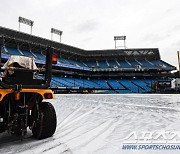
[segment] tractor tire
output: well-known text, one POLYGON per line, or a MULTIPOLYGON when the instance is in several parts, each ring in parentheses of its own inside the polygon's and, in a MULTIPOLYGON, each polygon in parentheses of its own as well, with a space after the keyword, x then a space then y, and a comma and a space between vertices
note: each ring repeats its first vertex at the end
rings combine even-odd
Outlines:
POLYGON ((39 120, 37 121, 32 129, 33 136, 38 139, 42 139, 50 137, 53 135, 56 129, 56 122, 57 124, 56 114, 55 110, 52 104, 48 102, 41 102, 43 103, 39 103, 39 120))

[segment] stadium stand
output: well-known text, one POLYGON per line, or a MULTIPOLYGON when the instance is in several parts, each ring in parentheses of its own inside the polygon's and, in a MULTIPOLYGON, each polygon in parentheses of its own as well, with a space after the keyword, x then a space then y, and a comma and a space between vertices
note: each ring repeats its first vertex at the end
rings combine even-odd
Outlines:
POLYGON ((44 60, 43 61, 45 60, 45 56, 42 55, 42 53, 34 52, 32 53, 36 56, 34 57, 40 60, 44 60))
POLYGON ((28 57, 32 57, 37 58, 34 56, 35 55, 30 52, 31 51, 20 50, 20 51, 23 55, 28 57))
POLYGON ((22 56, 23 54, 22 55, 18 49, 11 48, 7 48, 8 54, 11 55, 15 55, 22 56))
MULTIPOLYGON (((132 80, 131 82, 135 85, 136 85, 142 89, 144 93, 145 92, 150 92, 151 91, 151 87, 149 86, 147 86, 149 85, 145 83, 145 79, 144 81, 140 80, 132 80)), ((152 82, 152 81, 151 80, 151 82, 152 82)))
POLYGON ((119 66, 119 64, 115 61, 117 60, 107 60, 109 65, 109 68, 118 68, 119 66))
POLYGON ((98 61, 99 67, 100 68, 108 68, 109 67, 106 61, 98 61))
POLYGON ((101 50, 85 50, 64 44, 52 41, 42 38, 24 33, 5 28, 0 26, 0 35, 4 35, 4 46, 2 49, 2 61, 5 63, 9 57, 9 56, 14 55, 34 57, 35 61, 39 68, 43 67, 45 59, 44 52, 47 46, 51 46, 54 52, 58 53, 58 64, 53 65, 53 77, 51 83, 51 88, 57 92, 66 89, 67 93, 68 92, 75 89, 79 92, 87 89, 88 90, 95 91, 101 93, 149 93, 153 91, 152 85, 155 81, 162 80, 168 80, 171 71, 177 69, 171 65, 160 59, 160 54, 158 48, 138 49, 123 49, 101 50))

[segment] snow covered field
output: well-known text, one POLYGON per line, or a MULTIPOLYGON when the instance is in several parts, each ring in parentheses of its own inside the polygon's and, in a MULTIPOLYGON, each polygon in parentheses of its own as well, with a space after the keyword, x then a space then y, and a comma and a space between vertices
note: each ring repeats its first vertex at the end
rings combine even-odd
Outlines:
POLYGON ((152 154, 168 154, 166 153, 176 154, 180 153, 180 150, 170 150, 172 151, 164 150, 122 150, 122 147, 124 139, 131 131, 157 131, 162 130, 169 131, 180 130, 180 95, 153 95, 155 94, 143 95, 128 94, 120 95, 89 95, 74 94, 70 95, 57 95, 55 100, 51 101, 55 107, 58 119, 57 129, 53 137, 42 140, 37 140, 32 137, 30 130, 24 140, 22 141, 17 137, 6 134, 0 134, 0 154, 12 154, 21 153, 30 154, 43 153, 54 154, 58 153, 67 154, 132 154, 134 153, 139 154, 145 153, 152 154))

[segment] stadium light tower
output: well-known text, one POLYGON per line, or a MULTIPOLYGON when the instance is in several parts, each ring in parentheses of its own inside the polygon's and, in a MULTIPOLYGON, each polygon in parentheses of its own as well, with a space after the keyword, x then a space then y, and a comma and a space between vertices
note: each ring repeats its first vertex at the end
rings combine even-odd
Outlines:
POLYGON ((32 33, 32 26, 34 25, 34 21, 21 17, 18 18, 19 26, 19 32, 20 30, 20 24, 22 23, 30 26, 31 28, 31 35, 32 33))
POLYGON ((61 38, 63 31, 52 28, 51 29, 51 40, 53 40, 53 33, 59 35, 60 37, 60 44, 61 42, 61 38))
POLYGON ((119 47, 124 47, 126 50, 126 41, 125 43, 126 39, 126 36, 114 36, 115 45, 115 49, 117 49, 119 47), (117 46, 117 41, 119 40, 123 40, 124 42, 124 46, 117 46))
POLYGON ((178 58, 178 62, 179 72, 179 76, 180 74, 180 51, 177 51, 178 58))

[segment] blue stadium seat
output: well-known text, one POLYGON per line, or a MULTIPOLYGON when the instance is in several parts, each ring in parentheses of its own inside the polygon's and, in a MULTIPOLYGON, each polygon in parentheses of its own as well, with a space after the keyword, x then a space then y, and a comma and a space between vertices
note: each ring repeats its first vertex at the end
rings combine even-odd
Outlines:
POLYGON ((101 87, 97 84, 96 84, 90 80, 86 79, 83 79, 75 78, 75 81, 78 86, 79 84, 79 88, 80 87, 88 89, 90 88, 95 89, 93 88, 98 89, 101 87))
POLYGON ((96 67, 97 69, 97 65, 96 61, 85 61, 87 62, 84 61, 85 64, 90 67, 96 67))
POLYGON ((149 85, 144 82, 144 81, 136 79, 137 80, 131 80, 133 83, 137 85, 143 89, 143 92, 149 92, 153 90, 148 86, 149 85))
POLYGON ((143 60, 139 60, 137 61, 141 63, 143 68, 155 68, 155 66, 150 63, 144 59, 145 60, 141 59, 143 60))
POLYGON ((140 93, 151 92, 152 90, 150 86, 151 86, 152 80, 144 79, 145 80, 136 79, 130 80, 122 79, 118 80, 108 79, 107 82, 105 80, 101 79, 94 79, 90 80, 86 79, 74 78, 63 77, 55 76, 53 75, 51 83, 55 87, 64 87, 71 88, 75 87, 89 89, 102 89, 110 91, 108 93, 130 93, 140 93), (108 81, 108 85, 107 83, 108 81))
POLYGON ((67 60, 61 57, 59 57, 58 60, 59 62, 64 64, 71 65, 71 63, 67 60))
POLYGON ((55 80, 55 79, 52 78, 51 83, 52 83, 58 87, 65 87, 65 85, 64 84, 60 82, 55 80))
POLYGON ((39 52, 34 52, 32 53, 36 55, 38 59, 42 60, 46 60, 46 57, 39 52))
MULTIPOLYGON (((34 57, 34 56, 30 51, 20 50, 24 55, 25 56, 30 57, 34 57)), ((35 56, 35 58, 36 58, 36 57, 35 56)))
POLYGON ((124 84, 122 85, 131 91, 135 93, 141 93, 142 91, 143 90, 132 83, 128 80, 120 80, 118 81, 122 83, 120 84, 124 84))
POLYGON ((102 89, 111 89, 108 85, 105 80, 101 79, 97 80, 99 79, 93 79, 95 80, 91 80, 94 82, 98 84, 99 84, 102 89))
POLYGON ((22 56, 22 55, 19 51, 18 49, 12 48, 7 48, 8 53, 11 55, 17 55, 22 56))
POLYGON ((74 60, 68 59, 63 58, 64 60, 65 61, 69 64, 73 65, 77 65, 77 64, 74 60))
POLYGON ((156 67, 160 67, 161 64, 163 64, 159 61, 161 60, 152 60, 151 63, 153 63, 156 67))
POLYGON ((101 68, 109 68, 107 62, 105 61, 98 61, 100 69, 101 68))
POLYGON ((1 49, 3 55, 7 55, 6 51, 5 51, 4 47, 2 47, 2 51, 1 49))
POLYGON ((114 89, 125 89, 119 82, 115 80, 110 79, 106 81, 111 85, 111 87, 114 89))
POLYGON ((76 61, 79 66, 84 67, 88 67, 81 61, 76 61))
POLYGON ((111 68, 116 68, 117 67, 118 69, 119 66, 115 60, 108 60, 109 66, 111 68))
POLYGON ((133 60, 131 60, 127 61, 132 65, 132 67, 136 68, 140 68, 141 66, 137 61, 133 60))
MULTIPOLYGON (((58 84, 52 80, 51 79, 50 87, 53 88, 58 88, 58 84)), ((34 77, 35 79, 39 79, 44 80, 45 78, 45 76, 43 75, 35 75, 34 77)))
POLYGON ((56 81, 57 82, 61 85, 65 86, 66 87, 78 87, 74 84, 76 83, 73 83, 73 79, 68 78, 70 79, 63 77, 53 76, 52 80, 56 81))
POLYGON ((66 59, 66 61, 67 61, 71 64, 77 66, 85 67, 85 66, 82 62, 73 60, 71 59, 66 59))
POLYGON ((91 88, 100 89, 102 88, 101 85, 100 85, 95 82, 92 81, 94 80, 85 80, 86 83, 90 85, 91 88))
POLYGON ((118 62, 122 68, 132 68, 134 66, 129 65, 126 61, 118 61, 118 62))
POLYGON ((172 66, 161 60, 152 60, 154 61, 150 61, 158 68, 165 68, 172 67, 172 66))

